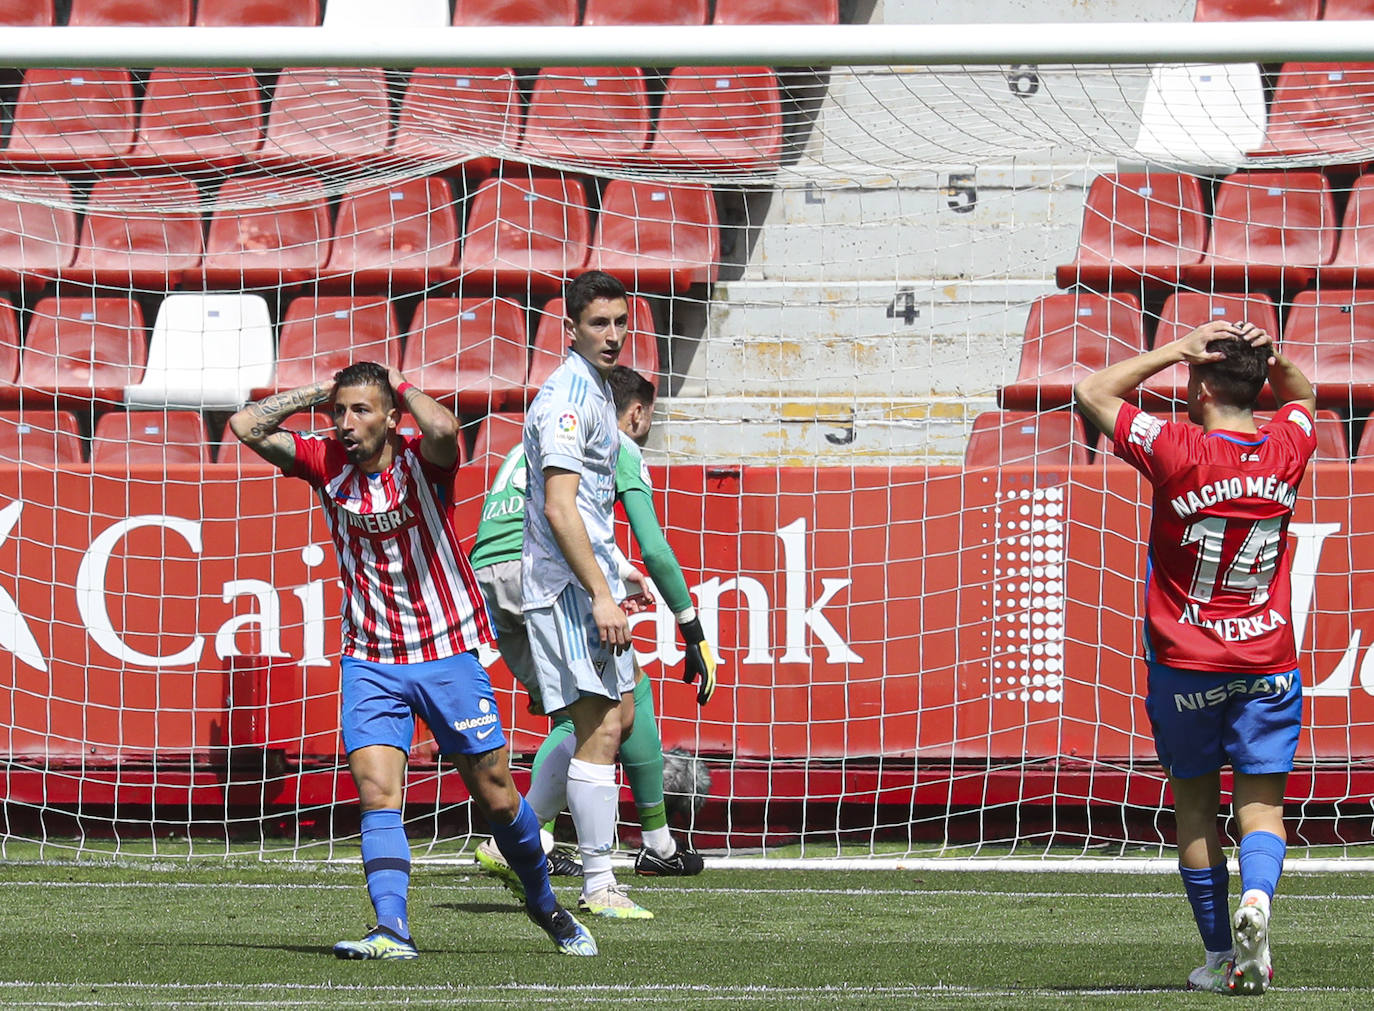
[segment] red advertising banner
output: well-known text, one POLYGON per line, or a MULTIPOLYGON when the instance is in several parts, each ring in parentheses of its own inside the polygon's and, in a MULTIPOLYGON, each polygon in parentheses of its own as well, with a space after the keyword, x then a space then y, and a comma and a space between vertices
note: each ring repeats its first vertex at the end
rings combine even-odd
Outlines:
MULTIPOLYGON (((633 619, 640 662, 654 678, 665 744, 745 759, 921 758, 1110 760, 1153 756, 1139 695, 1139 611, 1148 519, 1140 480, 1128 468, 1112 465, 1059 472, 944 468, 716 469, 675 467, 656 471, 661 516, 722 662, 719 693, 703 711, 680 680, 681 656, 671 615, 650 611, 633 619)), ((338 585, 334 556, 308 487, 265 468, 197 468, 109 473, 76 466, 55 472, 0 470, 0 753, 30 762, 93 765, 219 753, 234 745, 265 746, 305 760, 337 758, 338 585)), ((1374 517, 1361 506, 1374 501, 1374 468, 1316 465, 1308 476, 1292 530, 1295 614, 1308 703, 1302 755, 1324 761, 1374 757, 1374 655, 1364 629, 1374 630, 1374 517)), ((494 675, 516 751, 532 750, 545 731, 496 660, 494 675)), ((460 472, 459 530, 474 530, 487 474, 473 467, 460 472)))

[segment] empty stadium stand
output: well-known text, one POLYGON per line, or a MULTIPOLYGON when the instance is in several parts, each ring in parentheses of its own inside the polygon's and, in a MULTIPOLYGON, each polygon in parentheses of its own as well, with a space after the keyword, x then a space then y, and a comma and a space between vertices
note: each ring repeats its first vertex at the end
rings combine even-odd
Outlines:
POLYGON ((693 284, 715 282, 719 271, 720 249, 719 224, 714 196, 709 186, 677 185, 616 179, 606 185, 587 266, 615 273, 631 290, 669 293, 686 291, 693 284))
POLYGON ((542 25, 547 26, 570 26, 578 24, 578 0, 456 0, 452 24, 456 26, 542 25))
POLYGON ((584 161, 596 165, 615 165, 642 155, 648 144, 651 124, 648 96, 644 72, 638 67, 559 67, 542 70, 534 83, 523 136, 522 152, 539 159, 584 161))
POLYGON ((1356 179, 1349 193, 1343 216, 1335 254, 1330 263, 1320 268, 1318 277, 1322 286, 1343 287, 1374 283, 1374 175, 1365 174, 1356 179))
POLYGON ((1262 156, 1281 155, 1318 159, 1346 153, 1355 161, 1374 144, 1374 63, 1327 64, 1307 63, 1289 63, 1283 65, 1269 109, 1265 144, 1255 153, 1262 156))
POLYGON ((120 164, 134 144, 136 121, 132 79, 128 70, 113 68, 58 69, 32 68, 25 71, 13 111, 13 121, 3 160, 16 165, 42 164, 56 168, 100 168, 120 164))
MULTIPOLYGON (((274 390, 284 390, 331 378, 340 369, 354 361, 371 360, 389 367, 400 364, 400 338, 394 307, 383 297, 305 296, 292 301, 282 319, 278 341, 274 390)), ((265 395, 270 389, 254 391, 254 397, 265 395)))
POLYGON ((412 73, 402 100, 393 147, 394 156, 439 165, 455 165, 471 176, 486 176, 496 169, 498 159, 482 152, 517 148, 521 139, 522 101, 514 72, 508 68, 451 68, 418 70, 412 73))
POLYGON ((93 186, 74 261, 63 277, 103 285, 163 290, 178 286, 182 272, 200 267, 203 254, 203 230, 199 207, 199 193, 194 183, 184 177, 166 175, 141 177, 114 176, 102 179, 93 186))
POLYGON ((506 454, 522 440, 524 414, 490 414, 478 421, 471 461, 481 466, 495 467, 506 454))
POLYGON ((68 267, 75 255, 77 232, 77 218, 71 207, 71 191, 66 181, 59 175, 0 175, 0 192, 8 197, 0 202, 0 285, 7 288, 40 287, 68 267))
POLYGON ((113 466, 207 464, 211 462, 208 438, 204 419, 200 413, 189 410, 110 411, 100 416, 92 432, 90 464, 113 466))
POLYGON ((1144 351, 1143 323, 1139 298, 1130 294, 1107 295, 1082 291, 1041 297, 1033 303, 1026 323, 1017 380, 999 390, 999 404, 1005 408, 1034 410, 1070 405, 1073 385, 1093 372, 1144 351))
POLYGON ((682 0, 676 3, 666 4, 658 0, 587 0, 581 23, 590 26, 625 25, 705 25, 709 18, 709 0, 682 0))
POLYGON ((190 26, 192 22, 192 0, 70 0, 70 10, 67 23, 73 26, 96 27, 125 26, 162 26, 167 27, 190 26))
POLYGON ((165 298, 159 306, 150 340, 145 378, 125 389, 125 404, 130 407, 181 407, 206 410, 235 410, 246 402, 253 391, 269 387, 273 374, 275 353, 271 323, 265 299, 257 295, 175 293, 165 298))
POLYGON ((453 195, 446 180, 438 177, 421 178, 381 185, 373 184, 355 188, 343 196, 338 210, 330 256, 325 273, 326 286, 350 291, 416 289, 436 283, 448 275, 459 248, 459 226, 453 195))
POLYGON ((418 306, 406 341, 401 368, 407 379, 442 402, 456 407, 459 414, 478 414, 509 409, 522 410, 526 401, 529 346, 524 307, 506 298, 426 298, 418 306))
POLYGON ((1201 183, 1196 176, 1158 172, 1150 173, 1107 173, 1094 179, 1087 195, 1076 261, 1056 268, 1056 281, 1061 288, 1081 284, 1097 288, 1143 284, 1157 286, 1177 284, 1181 266, 1200 262, 1206 244, 1207 223, 1201 183))
POLYGON ((1314 385, 1319 407, 1367 409, 1374 408, 1374 341, 1369 337, 1374 331, 1374 289, 1351 289, 1343 292, 1325 289, 1298 293, 1286 319, 1281 346, 1284 354, 1299 367, 1314 385))
POLYGON ((775 24, 837 24, 839 20, 838 0, 715 0, 713 22, 717 25, 775 24))
POLYGON ((70 411, 30 410, 0 411, 0 466, 22 464, 37 467, 50 467, 83 463, 84 447, 76 417, 70 411))
POLYGON ((1198 21, 1273 20, 1314 20, 1321 16, 1323 0, 1197 0, 1194 19, 1198 21))
POLYGON ((778 166, 782 143, 782 109, 777 74, 765 67, 688 67, 675 69, 669 73, 657 124, 657 131, 648 153, 649 161, 671 166, 716 168, 736 172, 762 171, 778 166))
POLYGON ((970 468, 1030 465, 1042 469, 1082 465, 1088 462, 1090 448, 1084 422, 1078 414, 1067 409, 1038 412, 1014 411, 988 411, 975 417, 963 464, 970 468))
POLYGON ((558 291, 565 279, 578 273, 585 265, 590 237, 590 222, 583 182, 573 177, 548 175, 514 176, 490 179, 482 183, 472 198, 459 267, 466 282, 510 290, 550 293, 558 291))
POLYGON ((328 205, 323 185, 296 177, 285 183, 268 174, 246 174, 228 178, 218 192, 218 208, 210 218, 203 265, 182 275, 187 285, 229 289, 295 284, 312 279, 322 272, 328 260, 331 229, 328 205))
POLYGON ((174 166, 223 167, 244 163, 260 149, 263 139, 264 120, 257 79, 248 68, 217 68, 211 69, 165 68, 152 71, 143 97, 136 143, 127 161, 133 165, 166 164, 174 166))
POLYGON ((300 163, 323 166, 344 165, 382 157, 390 142, 390 103, 385 72, 378 68, 288 68, 279 75, 270 105, 264 143, 255 159, 269 165, 300 163))
POLYGON ((196 0, 196 26, 275 26, 313 27, 320 23, 320 0, 196 0))
POLYGON ((125 388, 142 380, 147 359, 148 337, 143 311, 135 299, 123 297, 91 297, 66 295, 41 299, 32 309, 20 362, 19 384, 27 389, 50 391, 56 396, 86 401, 120 403, 125 388))

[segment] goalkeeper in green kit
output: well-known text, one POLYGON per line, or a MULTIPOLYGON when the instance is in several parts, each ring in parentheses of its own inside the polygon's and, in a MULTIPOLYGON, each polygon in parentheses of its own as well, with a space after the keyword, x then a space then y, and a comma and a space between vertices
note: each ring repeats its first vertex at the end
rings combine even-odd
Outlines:
MULTIPOLYGON (((706 640, 678 561, 664 536, 653 506, 652 490, 640 450, 650 428, 655 391, 651 383, 632 369, 617 365, 609 378, 622 439, 615 478, 615 496, 623 507, 647 571, 677 619, 684 642, 684 681, 697 683, 697 702, 704 706, 715 690, 717 664, 712 646, 706 640)), ((470 559, 490 609, 503 660, 530 694, 530 712, 544 713, 521 608, 521 561, 526 468, 523 447, 518 445, 506 456, 488 492, 470 559)), ((664 755, 654 713, 651 683, 635 662, 634 725, 622 744, 619 758, 629 780, 645 842, 636 859, 635 872, 644 875, 696 875, 704 868, 701 856, 673 838, 668 829, 663 790, 664 755)), ((560 716, 536 756, 528 799, 542 823, 550 822, 565 807, 567 770, 574 744, 572 720, 560 716)), ((477 863, 519 893, 519 882, 489 839, 478 847, 477 863)), ((557 855, 550 857, 551 873, 577 873, 571 862, 557 855)), ((627 560, 621 559, 622 578, 642 584, 643 577, 627 560)))

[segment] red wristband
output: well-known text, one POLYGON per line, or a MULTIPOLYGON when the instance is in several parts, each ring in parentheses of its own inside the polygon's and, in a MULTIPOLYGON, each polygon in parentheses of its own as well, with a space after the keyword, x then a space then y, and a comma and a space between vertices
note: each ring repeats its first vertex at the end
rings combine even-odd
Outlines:
POLYGON ((403 381, 396 389, 397 396, 402 399, 405 398, 407 391, 414 388, 413 384, 408 381, 403 381))

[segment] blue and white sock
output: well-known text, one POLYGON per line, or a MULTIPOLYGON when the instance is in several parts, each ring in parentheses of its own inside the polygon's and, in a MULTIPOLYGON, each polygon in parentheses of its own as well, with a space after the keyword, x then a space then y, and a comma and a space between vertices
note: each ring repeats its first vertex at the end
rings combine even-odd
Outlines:
POLYGON ((361 817, 361 836, 363 867, 367 882, 368 891, 376 912, 377 924, 403 939, 410 939, 407 915, 407 895, 411 867, 410 852, 399 809, 378 809, 364 812, 361 817))
POLYGON ((529 804, 522 796, 516 819, 511 823, 502 826, 492 821, 489 826, 499 849, 524 886, 526 895, 526 906, 534 912, 544 914, 552 912, 556 904, 547 873, 547 859, 542 846, 539 822, 529 804))

